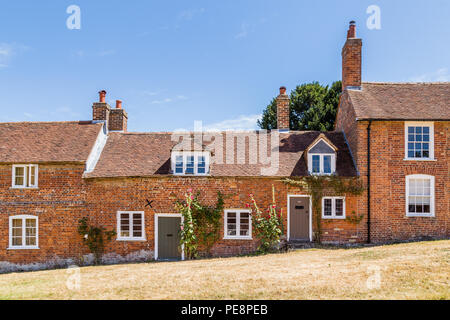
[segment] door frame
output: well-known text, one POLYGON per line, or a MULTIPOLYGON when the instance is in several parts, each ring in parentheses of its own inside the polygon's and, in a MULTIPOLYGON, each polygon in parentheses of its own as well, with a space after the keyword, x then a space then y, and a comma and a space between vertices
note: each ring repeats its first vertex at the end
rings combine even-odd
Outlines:
MULTIPOLYGON (((159 217, 164 217, 181 218, 181 222, 182 224, 184 220, 182 214, 173 214, 157 213, 159 214, 154 214, 154 224, 155 222, 154 231, 154 256, 155 260, 158 260, 158 227, 159 217)), ((184 249, 184 243, 181 247, 181 260, 185 260, 184 249)))
POLYGON ((298 197, 309 198, 309 238, 311 243, 312 241, 312 199, 311 195, 302 195, 292 194, 288 194, 287 197, 287 210, 288 214, 287 221, 287 239, 289 242, 290 238, 290 198, 294 198, 298 197))

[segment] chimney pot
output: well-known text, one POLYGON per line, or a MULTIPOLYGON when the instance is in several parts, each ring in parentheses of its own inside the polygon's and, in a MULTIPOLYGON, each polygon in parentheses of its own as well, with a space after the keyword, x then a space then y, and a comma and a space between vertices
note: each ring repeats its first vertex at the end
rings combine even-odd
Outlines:
POLYGON ((352 20, 353 21, 350 21, 349 25, 349 29, 347 34, 347 38, 349 39, 356 38, 356 22, 352 20))
POLYGON ((280 95, 282 95, 286 94, 286 87, 282 86, 281 88, 280 86, 280 95))
POLYGON ((122 109, 122 101, 120 100, 116 100, 116 109, 122 109))
POLYGON ((99 102, 101 103, 105 103, 105 99, 106 95, 107 92, 104 90, 103 90, 99 92, 99 102))

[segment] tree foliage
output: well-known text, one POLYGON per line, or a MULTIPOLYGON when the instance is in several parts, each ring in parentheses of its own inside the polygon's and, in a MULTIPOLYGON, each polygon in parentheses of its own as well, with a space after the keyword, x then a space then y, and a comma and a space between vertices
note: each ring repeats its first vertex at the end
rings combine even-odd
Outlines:
MULTIPOLYGON (((333 131, 337 108, 339 103, 339 97, 341 93, 341 81, 336 81, 330 86, 325 86, 321 85, 317 82, 308 83, 297 86, 290 94, 290 129, 294 130, 333 131)), ((258 120, 258 126, 263 129, 277 129, 277 113, 276 98, 274 98, 263 112, 262 120, 258 120)))

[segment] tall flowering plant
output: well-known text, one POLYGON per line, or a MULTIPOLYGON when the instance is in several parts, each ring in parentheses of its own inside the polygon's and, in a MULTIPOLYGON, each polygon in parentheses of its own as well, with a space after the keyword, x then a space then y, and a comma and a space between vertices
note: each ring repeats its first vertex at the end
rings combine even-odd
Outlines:
POLYGON ((278 247, 280 243, 280 238, 283 233, 283 220, 282 209, 277 210, 277 207, 275 201, 275 190, 273 185, 272 187, 272 203, 267 209, 265 215, 259 208, 254 198, 253 193, 249 195, 251 203, 246 205, 251 209, 251 212, 253 224, 253 228, 257 237, 260 239, 260 244, 258 248, 258 252, 265 253, 278 250, 278 247))
POLYGON ((180 234, 181 238, 180 241, 180 245, 184 245, 185 254, 188 259, 192 259, 196 257, 197 253, 198 244, 198 240, 194 229, 194 224, 195 224, 192 213, 193 211, 194 196, 191 189, 189 189, 185 195, 185 202, 177 204, 179 212, 181 213, 183 217, 182 222, 180 226, 180 234))

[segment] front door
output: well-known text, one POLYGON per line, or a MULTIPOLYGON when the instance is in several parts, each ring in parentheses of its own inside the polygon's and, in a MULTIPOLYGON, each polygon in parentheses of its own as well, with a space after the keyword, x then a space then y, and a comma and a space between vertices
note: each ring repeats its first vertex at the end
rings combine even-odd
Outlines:
POLYGON ((179 233, 181 221, 181 217, 176 216, 172 217, 160 216, 158 219, 158 259, 165 260, 181 260, 180 237, 179 233))
POLYGON ((289 204, 290 223, 289 238, 291 240, 301 240, 310 241, 310 218, 309 197, 290 197, 289 204))

